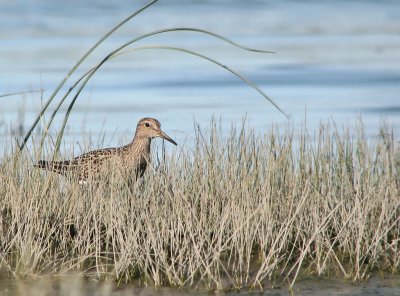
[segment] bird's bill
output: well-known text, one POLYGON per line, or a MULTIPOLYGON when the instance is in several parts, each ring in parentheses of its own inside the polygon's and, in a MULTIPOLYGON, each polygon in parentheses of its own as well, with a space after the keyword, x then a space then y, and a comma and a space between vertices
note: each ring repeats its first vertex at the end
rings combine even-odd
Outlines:
POLYGON ((175 141, 162 131, 160 131, 160 133, 159 137, 160 137, 170 142, 175 145, 177 145, 177 143, 175 141))

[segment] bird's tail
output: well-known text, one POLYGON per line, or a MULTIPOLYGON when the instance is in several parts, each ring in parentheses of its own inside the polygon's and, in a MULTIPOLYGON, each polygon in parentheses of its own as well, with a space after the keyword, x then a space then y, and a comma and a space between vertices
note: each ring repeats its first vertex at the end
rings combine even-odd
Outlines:
POLYGON ((62 174, 66 173, 69 169, 70 165, 70 161, 49 161, 41 160, 36 164, 33 166, 36 167, 46 170, 52 171, 57 173, 62 174))

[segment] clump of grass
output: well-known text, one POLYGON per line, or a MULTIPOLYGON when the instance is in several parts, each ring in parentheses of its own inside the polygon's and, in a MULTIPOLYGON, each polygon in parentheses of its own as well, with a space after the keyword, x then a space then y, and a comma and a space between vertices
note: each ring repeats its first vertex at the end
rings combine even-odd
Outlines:
POLYGON ((205 287, 212 289, 272 286, 288 281, 292 285, 304 275, 339 276, 353 280, 366 279, 373 270, 395 273, 400 271, 400 149, 388 129, 383 128, 374 140, 366 140, 361 127, 354 136, 348 132, 340 133, 326 124, 312 137, 305 128, 299 132, 291 128, 281 134, 273 129, 263 136, 258 136, 245 128, 234 130, 225 138, 214 123, 207 133, 197 129, 194 145, 164 155, 162 163, 154 163, 140 181, 129 187, 128 177, 118 173, 118 168, 112 168, 106 182, 83 187, 66 181, 53 174, 45 174, 33 168, 29 155, 39 152, 9 153, 3 157, 0 168, 0 267, 14 277, 53 273, 79 272, 91 277, 112 279, 121 282, 132 282, 140 285, 205 287))

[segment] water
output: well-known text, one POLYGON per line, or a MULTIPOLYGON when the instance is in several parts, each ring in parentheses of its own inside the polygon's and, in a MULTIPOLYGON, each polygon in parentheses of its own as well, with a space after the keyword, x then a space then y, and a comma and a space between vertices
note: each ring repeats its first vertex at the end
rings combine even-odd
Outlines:
MULTIPOLYGON (((160 28, 184 26, 212 30, 246 46, 276 51, 275 56, 244 52, 215 39, 195 33, 169 33, 148 39, 139 44, 164 44, 189 48, 210 56, 230 66, 257 83, 290 117, 289 121, 262 97, 235 77, 212 64, 181 53, 151 50, 124 55, 107 64, 95 76, 80 96, 68 125, 65 143, 76 144, 91 135, 95 140, 104 134, 104 145, 115 145, 131 139, 137 121, 144 116, 152 116, 160 119, 164 129, 181 143, 193 134, 193 119, 205 128, 213 115, 220 119, 225 130, 233 123, 239 123, 245 115, 251 127, 261 134, 272 125, 284 125, 289 122, 296 126, 304 120, 306 114, 308 127, 315 129, 321 121, 334 120, 338 126, 354 126, 359 118, 363 119, 368 137, 375 135, 381 122, 386 121, 393 125, 396 133, 400 125, 400 1, 194 1, 168 0, 157 3, 115 34, 83 65, 81 73, 88 69, 113 49, 136 36, 160 28)), ((126 0, 104 1, 0 0, 0 94, 26 90, 46 89, 41 99, 40 93, 1 98, 0 132, 4 146, 6 133, 24 134, 43 103, 72 66, 90 46, 114 25, 140 6, 126 0)), ((60 113, 51 131, 53 136, 61 125, 62 117, 60 113)))
MULTIPOLYGON (((115 296, 132 295, 165 295, 163 296, 181 295, 204 296, 212 294, 229 296, 242 295, 249 295, 249 289, 245 288, 239 291, 228 291, 230 290, 212 292, 204 288, 190 289, 186 288, 176 289, 178 288, 165 287, 157 289, 150 287, 140 287, 133 285, 121 285, 116 287, 115 283, 108 281, 103 281, 99 282, 87 280, 83 280, 81 277, 72 275, 63 275, 57 278, 47 277, 32 279, 10 281, 0 278, 0 295, 4 296, 25 295, 28 290, 30 296, 42 295, 74 295, 78 296, 89 295, 115 296)), ((400 294, 400 282, 397 276, 385 275, 384 277, 377 275, 373 275, 369 280, 358 283, 352 283, 347 281, 336 279, 311 278, 300 280, 290 291, 286 283, 284 286, 272 288, 270 285, 266 285, 263 290, 253 290, 250 294, 257 295, 269 295, 280 296, 299 295, 304 296, 309 295, 318 296, 333 295, 331 296, 348 295, 355 296, 374 295, 396 296, 400 294)))

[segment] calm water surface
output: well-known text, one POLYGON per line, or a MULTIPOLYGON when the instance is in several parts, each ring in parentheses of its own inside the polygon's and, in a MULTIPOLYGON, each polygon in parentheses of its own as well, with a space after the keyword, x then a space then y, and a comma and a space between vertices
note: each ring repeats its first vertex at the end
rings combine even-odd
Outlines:
MULTIPOLYGON (((96 140, 104 134, 104 145, 115 145, 130 139, 139 118, 149 116, 159 118, 165 130, 181 143, 193 135, 193 119, 205 128, 213 115, 220 119, 225 130, 246 116, 250 127, 263 134, 272 125, 299 125, 307 116, 307 125, 314 130, 321 121, 334 120, 338 126, 354 126, 358 118, 362 117, 368 137, 375 135, 381 122, 385 120, 394 126, 397 135, 400 124, 400 1, 377 1, 191 1, 165 0, 156 4, 116 33, 82 66, 81 74, 99 61, 111 50, 140 34, 162 28, 184 26, 212 30, 246 46, 277 51, 276 55, 269 55, 244 52, 213 38, 194 33, 169 33, 143 41, 140 45, 164 44, 192 49, 215 58, 253 80, 290 115, 289 121, 255 91, 227 72, 209 63, 181 53, 152 50, 132 53, 119 57, 106 65, 95 75, 78 100, 68 125, 65 143, 69 145, 81 142, 90 135, 96 140)), ((120 0, 106 1, 0 0, 0 94, 28 90, 46 89, 42 97, 38 93, 1 98, 0 119, 0 131, 3 148, 7 140, 3 137, 12 130, 17 136, 24 134, 43 103, 72 66, 94 42, 114 25, 146 2, 120 0)), ((51 131, 53 136, 60 127, 65 104, 51 131)))
POLYGON ((400 280, 395 276, 387 275, 383 278, 377 275, 372 276, 369 280, 359 283, 352 283, 341 280, 329 279, 321 279, 311 278, 298 281, 292 290, 288 290, 288 286, 284 286, 273 288, 265 287, 263 291, 259 290, 253 290, 250 294, 248 289, 243 289, 239 291, 210 291, 201 288, 195 289, 181 289, 164 287, 156 290, 150 287, 135 287, 131 285, 123 285, 116 287, 114 283, 105 281, 101 282, 83 280, 75 276, 65 276, 65 275, 56 279, 52 278, 38 278, 34 280, 19 280, 9 281, 0 279, 0 295, 5 296, 27 295, 28 290, 30 296, 55 295, 71 295, 80 296, 87 295, 110 296, 140 295, 144 296, 151 295, 178 296, 189 295, 193 296, 218 295, 230 296, 253 295, 287 296, 292 295, 336 296, 343 295, 363 296, 368 295, 396 296, 400 295, 400 280))

